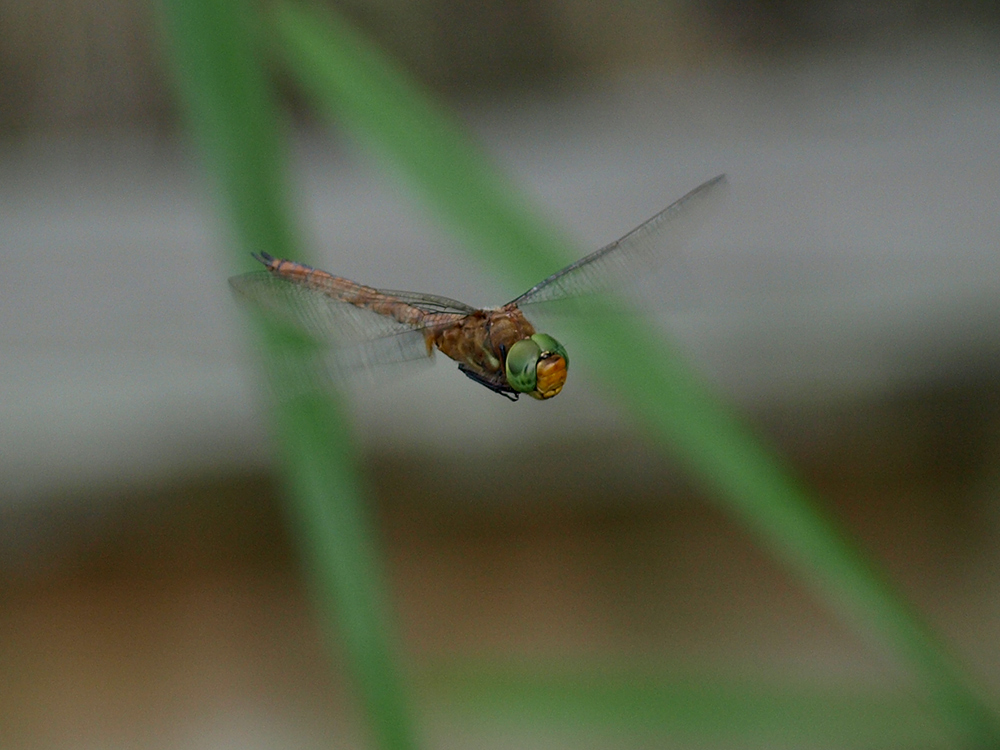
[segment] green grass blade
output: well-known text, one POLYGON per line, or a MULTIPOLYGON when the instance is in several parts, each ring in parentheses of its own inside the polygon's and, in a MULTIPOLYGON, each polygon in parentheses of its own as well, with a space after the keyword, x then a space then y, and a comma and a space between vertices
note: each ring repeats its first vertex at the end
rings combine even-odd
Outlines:
POLYGON ((564 662, 502 665, 475 661, 440 665, 421 674, 422 693, 433 698, 437 706, 457 720, 482 725, 499 732, 531 728, 537 732, 560 731, 604 735, 620 738, 655 738, 699 746, 748 747, 925 748, 947 747, 949 740, 944 727, 910 694, 896 690, 824 685, 756 677, 751 679, 630 665, 600 666, 564 662))
MULTIPOLYGON (((568 337, 575 364, 587 362, 595 374, 604 375, 609 390, 658 443, 687 464, 726 506, 778 556, 791 565, 867 637, 877 639, 923 677, 930 697, 958 734, 971 743, 1000 745, 1000 720, 930 630, 878 570, 822 511, 779 459, 739 423, 652 328, 610 315, 590 319, 568 337)), ((280 53, 296 79, 330 116, 372 149, 383 162, 408 179, 434 211, 450 223, 489 266, 516 288, 527 288, 575 256, 567 242, 528 209, 450 117, 389 60, 339 16, 280 5, 276 17, 280 53)))
MULTIPOLYGON (((283 377, 292 379, 293 395, 275 404, 274 419, 280 464, 285 476, 290 515, 331 645, 340 640, 378 745, 387 750, 408 750, 415 746, 391 649, 384 591, 366 515, 363 495, 354 472, 348 433, 337 396, 326 389, 309 390, 295 372, 296 351, 273 332, 263 328, 258 332, 264 344, 274 387, 280 391, 283 377)), ((206 159, 219 202, 233 235, 231 267, 249 264, 249 250, 262 248, 277 255, 299 257, 285 191, 284 161, 275 106, 259 57, 262 46, 254 24, 260 19, 243 3, 232 0, 163 0, 161 15, 178 85, 194 133, 206 159)), ((229 294, 224 277, 219 279, 219 294, 229 294)))

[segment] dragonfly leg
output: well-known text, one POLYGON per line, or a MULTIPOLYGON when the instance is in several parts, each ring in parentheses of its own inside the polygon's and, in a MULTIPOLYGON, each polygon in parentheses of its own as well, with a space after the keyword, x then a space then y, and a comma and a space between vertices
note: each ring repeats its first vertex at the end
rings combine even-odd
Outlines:
POLYGON ((519 394, 504 383, 498 382, 472 370, 463 364, 459 364, 458 369, 471 379, 492 391, 505 397, 512 401, 518 401, 519 394))

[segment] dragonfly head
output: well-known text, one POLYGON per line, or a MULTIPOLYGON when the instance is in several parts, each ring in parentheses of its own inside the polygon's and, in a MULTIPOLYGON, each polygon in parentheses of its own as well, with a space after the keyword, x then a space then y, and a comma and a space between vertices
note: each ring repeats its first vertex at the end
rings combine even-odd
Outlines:
POLYGON ((525 393, 539 400, 551 398, 560 392, 567 377, 568 363, 568 356, 564 347, 548 334, 536 334, 513 344, 507 354, 505 368, 508 384, 516 391, 525 393))

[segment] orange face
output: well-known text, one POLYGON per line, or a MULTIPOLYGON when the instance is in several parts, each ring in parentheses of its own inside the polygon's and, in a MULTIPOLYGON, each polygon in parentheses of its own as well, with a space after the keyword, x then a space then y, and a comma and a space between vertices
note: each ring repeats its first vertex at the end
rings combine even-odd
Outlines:
POLYGON ((560 392, 566 380, 567 374, 566 360, 559 354, 551 354, 538 361, 536 368, 536 375, 537 379, 536 388, 530 395, 541 400, 551 398, 560 392))

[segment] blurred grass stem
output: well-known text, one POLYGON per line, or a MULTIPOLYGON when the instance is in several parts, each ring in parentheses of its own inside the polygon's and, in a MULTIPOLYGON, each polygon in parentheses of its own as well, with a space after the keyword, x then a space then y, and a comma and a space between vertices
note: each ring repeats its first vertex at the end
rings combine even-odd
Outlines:
MULTIPOLYGON (((404 702, 390 638, 384 588, 368 522, 364 497, 354 472, 350 439, 337 395, 328 388, 301 389, 301 379, 293 383, 294 395, 273 404, 277 456, 276 464, 284 476, 291 519, 331 646, 341 643, 378 746, 387 750, 408 750, 416 746, 404 702)), ((191 127, 206 162, 219 206, 230 230, 231 269, 250 265, 250 251, 264 249, 281 257, 304 257, 298 248, 286 193, 285 162, 277 112, 263 65, 259 15, 238 0, 161 0, 163 28, 179 89, 191 127)), ((262 324, 259 331, 275 390, 281 391, 283 374, 301 353, 262 324)), ((225 280, 219 277, 219 294, 225 294, 225 280)))

